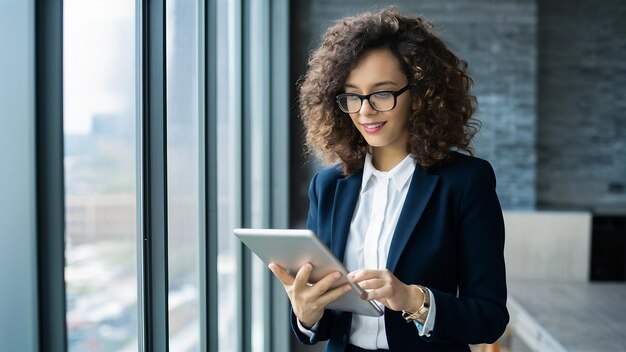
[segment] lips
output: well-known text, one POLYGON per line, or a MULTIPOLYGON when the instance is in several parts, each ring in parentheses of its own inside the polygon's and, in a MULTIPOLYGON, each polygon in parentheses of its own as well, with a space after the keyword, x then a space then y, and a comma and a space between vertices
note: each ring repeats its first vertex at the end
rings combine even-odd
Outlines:
POLYGON ((366 133, 376 133, 381 130, 382 130, 385 124, 386 124, 386 120, 382 122, 373 123, 361 124, 366 133))

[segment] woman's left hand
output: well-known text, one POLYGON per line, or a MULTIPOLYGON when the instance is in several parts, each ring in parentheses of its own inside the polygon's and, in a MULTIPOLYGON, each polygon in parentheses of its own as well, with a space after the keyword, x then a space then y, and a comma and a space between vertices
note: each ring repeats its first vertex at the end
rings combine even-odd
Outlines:
POLYGON ((362 289, 367 290, 360 297, 365 300, 376 300, 380 302, 390 309, 396 311, 404 311, 414 312, 418 310, 424 298, 417 286, 413 285, 407 285, 400 281, 392 272, 387 269, 379 270, 362 269, 348 273, 347 277, 351 282, 359 284, 362 289))

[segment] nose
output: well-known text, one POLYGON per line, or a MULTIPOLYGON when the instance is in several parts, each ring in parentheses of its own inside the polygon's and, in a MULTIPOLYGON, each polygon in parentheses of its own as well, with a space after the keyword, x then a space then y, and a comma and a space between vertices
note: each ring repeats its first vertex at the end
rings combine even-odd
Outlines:
POLYGON ((359 112, 360 115, 368 115, 375 114, 377 111, 374 109, 372 107, 369 101, 369 99, 364 99, 362 102, 359 112))

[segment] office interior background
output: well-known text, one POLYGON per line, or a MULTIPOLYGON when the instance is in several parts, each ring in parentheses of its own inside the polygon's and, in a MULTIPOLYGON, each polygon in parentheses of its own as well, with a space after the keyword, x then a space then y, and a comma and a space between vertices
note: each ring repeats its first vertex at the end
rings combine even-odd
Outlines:
POLYGON ((304 153, 302 125, 298 119, 296 85, 323 31, 337 18, 393 4, 406 12, 424 15, 459 56, 467 60, 479 106, 476 116, 483 126, 474 143, 476 155, 492 162, 507 228, 505 253, 512 315, 510 335, 501 345, 513 351, 552 349, 583 350, 587 345, 566 334, 585 325, 572 319, 579 296, 560 295, 565 291, 590 292, 601 302, 606 289, 617 304, 600 314, 604 325, 616 324, 605 340, 623 348, 626 310, 626 147, 626 1, 504 0, 343 1, 333 0, 107 0, 0 0, 0 295, 0 351, 158 351, 292 351, 319 350, 294 344, 288 322, 289 307, 283 289, 262 263, 231 235, 233 227, 304 227, 308 203, 306 192, 311 175, 322 165, 304 153), (531 290, 566 305, 559 311, 533 306, 531 290))

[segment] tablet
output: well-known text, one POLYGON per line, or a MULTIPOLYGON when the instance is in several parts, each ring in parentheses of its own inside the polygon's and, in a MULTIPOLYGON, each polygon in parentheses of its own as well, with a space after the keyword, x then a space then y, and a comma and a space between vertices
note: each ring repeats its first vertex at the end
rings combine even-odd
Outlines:
POLYGON ((306 262, 313 264, 313 270, 310 276, 310 283, 314 283, 336 270, 343 275, 334 283, 333 288, 349 283, 354 288, 330 304, 325 308, 351 312, 362 315, 378 317, 383 315, 383 311, 375 301, 361 300, 360 295, 363 291, 358 284, 350 283, 346 277, 348 271, 314 232, 305 229, 301 230, 287 229, 235 229, 234 234, 253 252, 266 264, 275 263, 287 270, 293 277, 306 262))

